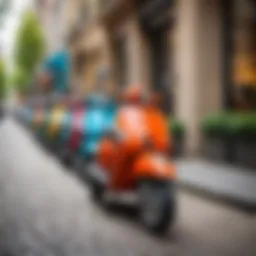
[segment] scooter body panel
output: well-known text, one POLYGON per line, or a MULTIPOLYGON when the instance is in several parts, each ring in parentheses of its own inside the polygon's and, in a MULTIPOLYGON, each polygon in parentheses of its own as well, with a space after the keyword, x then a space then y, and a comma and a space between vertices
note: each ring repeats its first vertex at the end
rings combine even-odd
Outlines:
POLYGON ((66 111, 63 117, 63 121, 61 126, 58 138, 59 138, 59 143, 63 145, 66 144, 69 138, 71 133, 72 117, 72 112, 70 111, 66 111))
POLYGON ((116 112, 117 106, 112 102, 108 102, 104 103, 100 102, 93 104, 88 106, 87 114, 84 119, 84 123, 83 127, 84 131, 84 137, 79 150, 79 156, 86 158, 90 158, 96 155, 99 149, 100 142, 107 131, 113 129, 115 121, 116 116, 116 112))
POLYGON ((76 152, 78 149, 82 139, 83 135, 83 122, 84 116, 86 113, 85 107, 83 106, 79 106, 77 109, 76 107, 72 113, 72 121, 70 137, 68 143, 68 147, 72 152, 76 152))
POLYGON ((49 128, 49 137, 53 140, 55 139, 61 127, 63 118, 65 113, 65 109, 61 106, 58 106, 53 109, 51 117, 51 122, 49 128))
POLYGON ((134 163, 132 170, 134 171, 134 175, 136 176, 136 180, 149 179, 160 179, 158 180, 165 179, 176 179, 176 169, 175 167, 168 158, 168 157, 164 155, 157 152, 146 152, 139 156, 134 163))
POLYGON ((100 145, 99 156, 98 160, 110 174, 110 182, 109 187, 113 190, 131 190, 136 188, 138 182, 143 178, 154 179, 162 179, 166 180, 175 178, 175 168, 165 156, 168 149, 169 137, 167 126, 167 122, 161 112, 151 107, 137 105, 133 106, 122 107, 118 112, 116 123, 119 130, 121 130, 123 139, 120 141, 114 141, 111 139, 107 138, 102 141, 100 145))
POLYGON ((38 108, 34 111, 33 126, 33 127, 36 132, 41 126, 43 122, 44 116, 44 109, 42 108, 38 108))

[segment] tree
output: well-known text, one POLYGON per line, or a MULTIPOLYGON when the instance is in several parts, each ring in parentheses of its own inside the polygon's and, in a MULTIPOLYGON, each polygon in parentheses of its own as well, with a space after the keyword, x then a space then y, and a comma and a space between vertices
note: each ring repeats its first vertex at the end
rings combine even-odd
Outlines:
POLYGON ((6 86, 6 71, 5 67, 4 62, 0 60, 0 101, 4 98, 5 94, 6 86))
POLYGON ((13 73, 11 79, 11 83, 17 88, 18 86, 19 92, 23 93, 27 93, 30 80, 30 79, 26 71, 25 71, 20 68, 16 68, 13 73))
POLYGON ((25 84, 19 84, 17 84, 18 88, 24 92, 28 90, 29 82, 33 75, 36 69, 44 54, 45 44, 43 31, 34 13, 32 12, 26 12, 23 18, 20 28, 18 32, 15 51, 15 62, 17 73, 18 74, 14 76, 20 77, 20 78, 25 84), (25 89, 25 85, 26 83, 27 87, 25 89))
POLYGON ((3 22, 4 19, 6 14, 10 9, 12 5, 12 1, 10 0, 0 0, 0 26, 2 26, 3 22))

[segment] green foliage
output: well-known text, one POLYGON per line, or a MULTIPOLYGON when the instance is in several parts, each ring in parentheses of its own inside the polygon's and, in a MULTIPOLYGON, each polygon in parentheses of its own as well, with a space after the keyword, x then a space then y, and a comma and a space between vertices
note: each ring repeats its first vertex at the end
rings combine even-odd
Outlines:
POLYGON ((229 126, 230 134, 231 136, 249 138, 256 138, 256 112, 249 112, 245 113, 238 113, 230 115, 229 120, 229 126))
MULTIPOLYGON (((43 57, 45 45, 44 41, 44 37, 42 29, 34 13, 32 12, 27 12, 24 17, 21 24, 20 28, 18 32, 15 51, 15 63, 18 71, 15 77, 18 79, 15 81, 24 81, 33 75, 38 64, 43 57)), ((21 83, 21 90, 24 90, 25 88, 23 83, 21 83)))
POLYGON ((173 136, 178 137, 184 137, 186 131, 185 126, 182 122, 176 119, 171 118, 169 121, 169 125, 172 132, 173 136))
POLYGON ((212 114, 208 116, 203 120, 202 125, 202 130, 206 136, 216 136, 220 137, 224 136, 235 137, 256 137, 256 112, 229 112, 223 113, 212 114))
POLYGON ((0 100, 1 100, 5 97, 6 87, 6 80, 7 82, 6 78, 7 79, 5 66, 3 61, 0 61, 0 100))
POLYGON ((30 78, 29 74, 24 70, 20 68, 17 68, 14 72, 11 79, 11 83, 15 86, 18 91, 22 93, 26 93, 29 90, 28 85, 29 87, 30 78))
POLYGON ((202 122, 202 129, 204 133, 205 134, 209 136, 226 136, 228 131, 228 123, 227 114, 225 113, 218 113, 214 114, 211 114, 204 118, 204 119, 202 122))

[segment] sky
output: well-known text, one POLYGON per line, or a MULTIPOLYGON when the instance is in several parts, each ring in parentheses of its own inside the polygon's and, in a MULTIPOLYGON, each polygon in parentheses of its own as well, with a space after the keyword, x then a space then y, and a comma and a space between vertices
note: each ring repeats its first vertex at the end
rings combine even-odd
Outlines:
POLYGON ((3 57, 9 63, 11 60, 12 55, 14 46, 16 32, 19 26, 22 13, 31 5, 32 1, 33 0, 13 0, 12 8, 11 9, 7 15, 5 21, 3 28, 0 31, 1 54, 3 57))

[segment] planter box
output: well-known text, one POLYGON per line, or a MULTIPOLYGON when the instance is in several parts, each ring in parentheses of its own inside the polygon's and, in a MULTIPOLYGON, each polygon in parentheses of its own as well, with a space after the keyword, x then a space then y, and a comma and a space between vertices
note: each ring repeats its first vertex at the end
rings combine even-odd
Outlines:
POLYGON ((207 137, 204 144, 204 153, 206 156, 208 158, 214 161, 225 162, 227 161, 227 140, 223 138, 219 137, 207 137))
POLYGON ((250 168, 256 171, 256 139, 248 140, 250 139, 237 139, 234 144, 234 157, 235 163, 241 166, 248 168, 250 168))
POLYGON ((184 152, 184 138, 182 137, 177 137, 177 136, 175 137, 174 135, 173 140, 173 146, 171 154, 174 157, 179 157, 183 156, 184 152))

